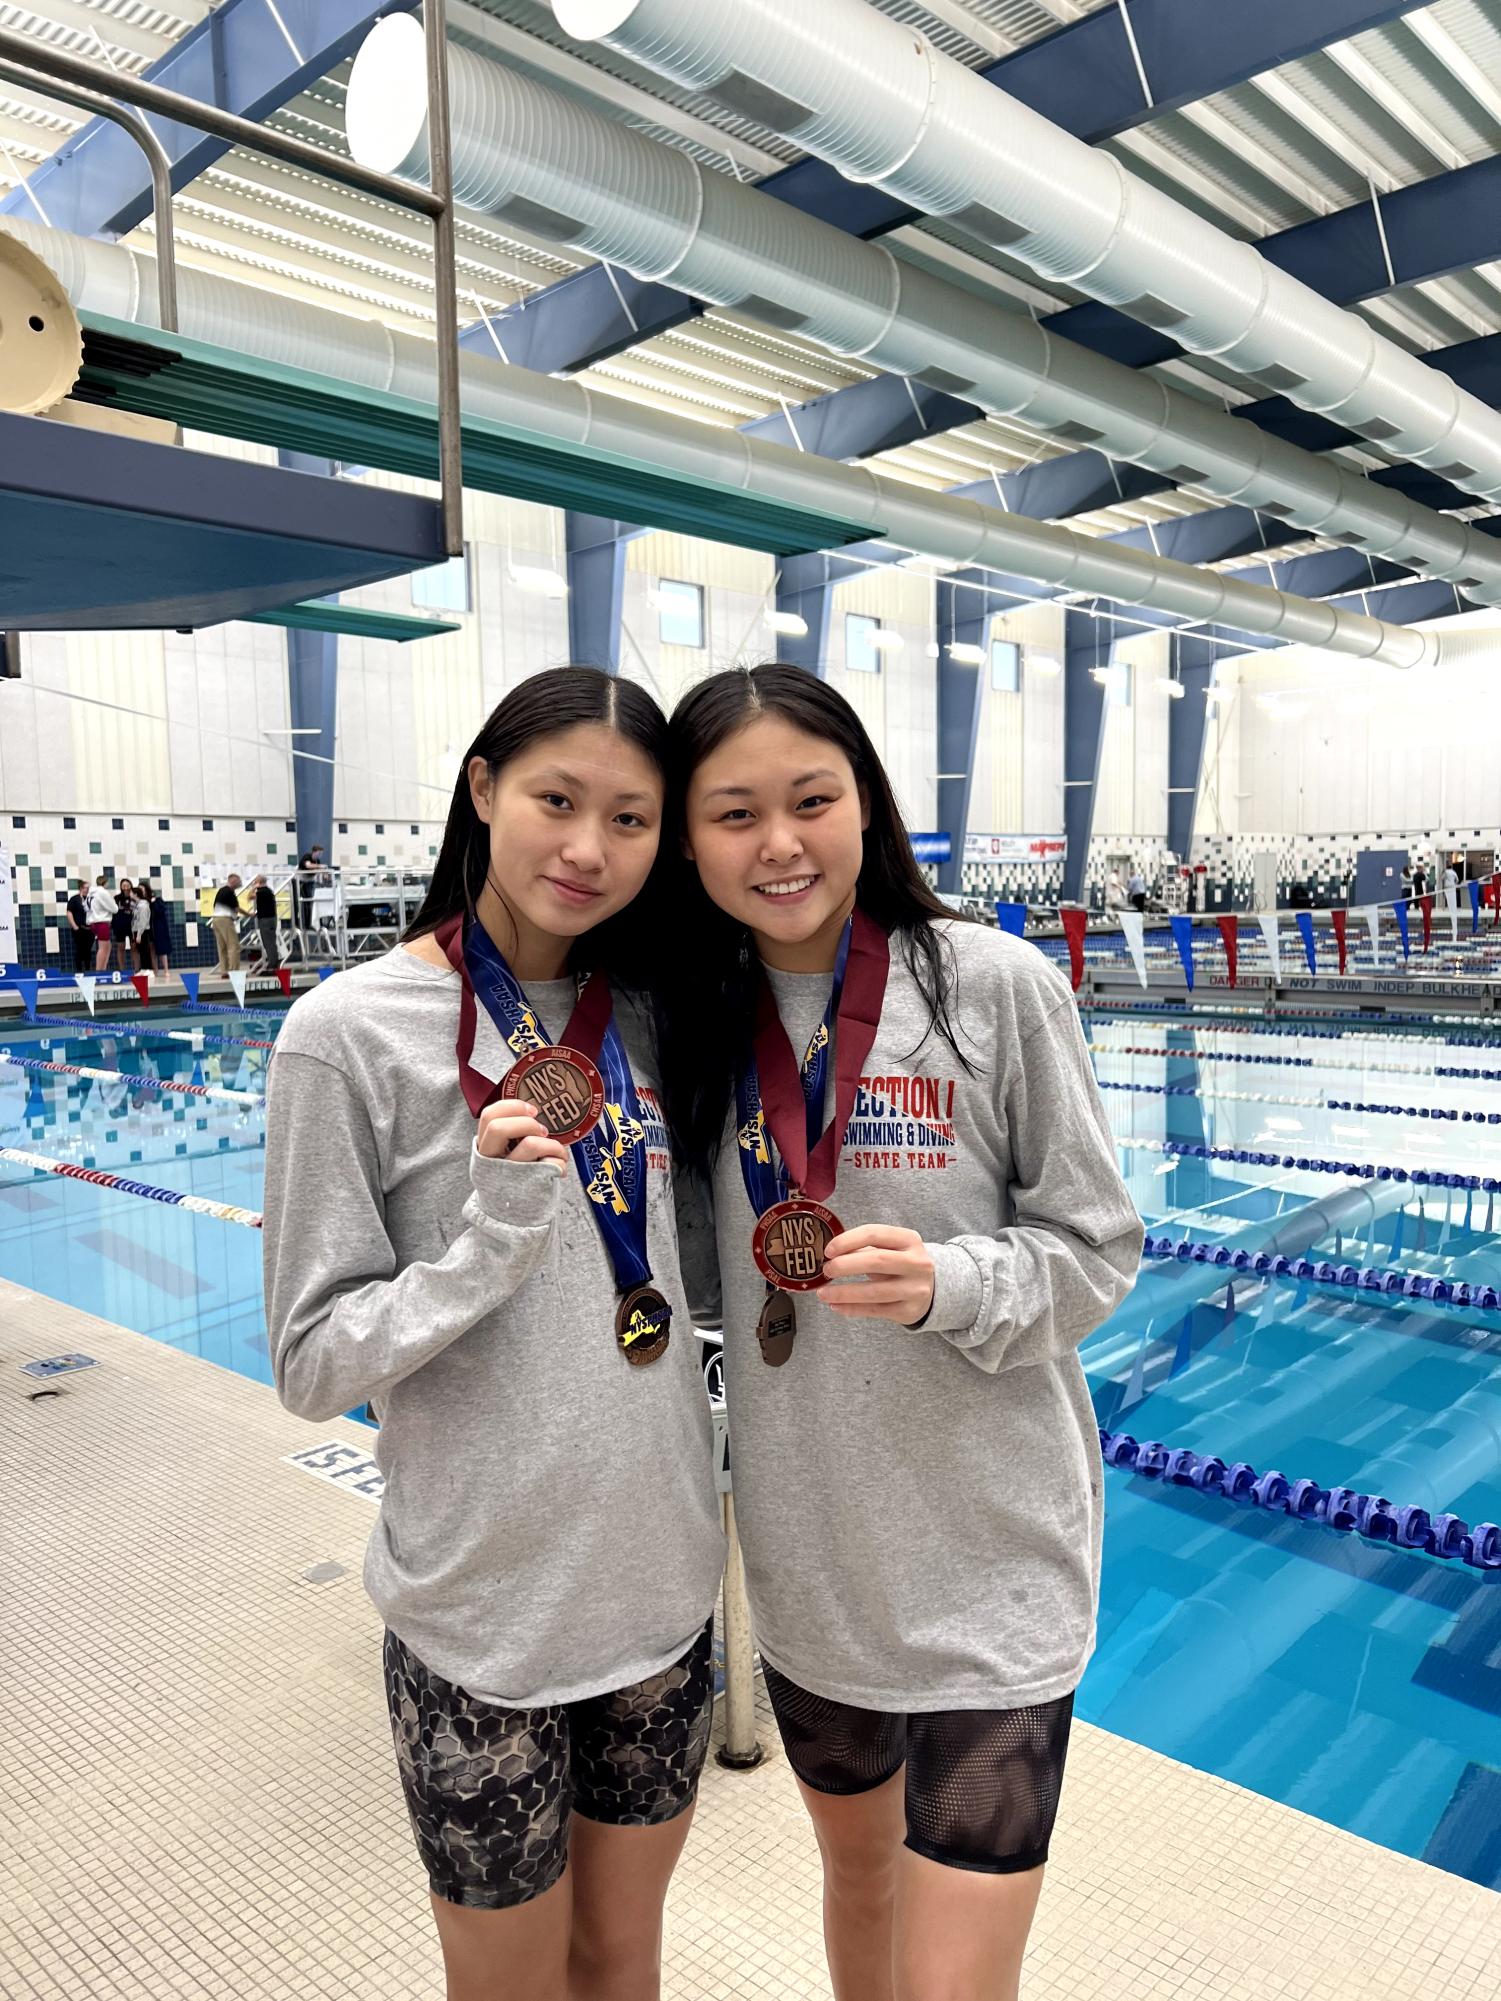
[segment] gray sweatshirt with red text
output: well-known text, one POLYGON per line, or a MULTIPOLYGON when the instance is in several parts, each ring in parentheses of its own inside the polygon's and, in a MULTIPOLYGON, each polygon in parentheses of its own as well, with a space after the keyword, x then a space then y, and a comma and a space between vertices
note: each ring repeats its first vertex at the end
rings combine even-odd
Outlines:
MULTIPOLYGON (((896 941, 879 1031, 862 1076, 830 1206, 846 1228, 879 1221, 917 1230, 937 1266, 933 1309, 916 1331, 887 1320, 836 1317, 813 1292, 797 1296, 798 1333, 791 1359, 779 1370, 763 1364, 754 1330, 767 1291, 751 1259, 752 1214, 732 1128, 720 1154, 713 1190, 737 1519, 759 1646, 771 1664, 814 1694, 884 1711, 1021 1707, 1074 1690, 1094 1644, 1104 1487, 1096 1423, 1077 1348, 1128 1292, 1137 1268, 1143 1229, 1121 1178, 1068 985, 1033 945, 975 924, 939 924, 953 951, 952 1016, 973 1075, 928 1023, 928 1009, 896 941)), ((800 1058, 827 1005, 830 975, 769 975, 793 1050, 800 1058)), ((685 1244, 685 1257, 701 1271, 703 1243, 685 1244)))

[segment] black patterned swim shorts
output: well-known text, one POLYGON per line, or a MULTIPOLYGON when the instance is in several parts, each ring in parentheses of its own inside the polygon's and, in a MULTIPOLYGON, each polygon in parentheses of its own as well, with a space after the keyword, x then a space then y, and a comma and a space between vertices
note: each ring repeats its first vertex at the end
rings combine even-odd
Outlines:
POLYGON ((565 1871, 571 1814, 618 1826, 650 1826, 671 1820, 691 1806, 708 1749, 713 1693, 712 1622, 676 1664, 638 1684, 569 1704, 515 1710, 484 1701, 430 1672, 393 1632, 385 1633, 384 1670, 399 1771, 417 1844, 434 1895, 454 1904, 495 1910, 525 1903, 549 1889, 565 1871))

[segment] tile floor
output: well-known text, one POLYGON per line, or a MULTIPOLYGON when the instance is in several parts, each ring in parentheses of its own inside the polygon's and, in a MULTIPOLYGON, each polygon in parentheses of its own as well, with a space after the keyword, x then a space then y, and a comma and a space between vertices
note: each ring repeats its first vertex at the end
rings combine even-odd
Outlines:
MULTIPOLYGON (((426 1903, 394 1775, 380 1686, 377 1621, 358 1580, 373 1504, 284 1462, 286 1454, 325 1438, 369 1444, 358 1426, 302 1424, 260 1386, 0 1281, 0 1930, 2 2001, 300 2001, 357 1994, 361 2001, 436 2001, 443 1989, 426 1903), (91 1353, 100 1366, 42 1383, 19 1372, 22 1361, 68 1350, 91 1353)), ((1062 1822, 1023 1983, 1030 2001, 1501 2001, 1501 1898, 1082 1724, 1076 1727, 1062 1822)), ((664 1991, 671 2001, 828 2001, 820 1944, 817 1856, 783 1759, 744 1776, 709 1767, 698 1821, 670 1898, 664 1991)))

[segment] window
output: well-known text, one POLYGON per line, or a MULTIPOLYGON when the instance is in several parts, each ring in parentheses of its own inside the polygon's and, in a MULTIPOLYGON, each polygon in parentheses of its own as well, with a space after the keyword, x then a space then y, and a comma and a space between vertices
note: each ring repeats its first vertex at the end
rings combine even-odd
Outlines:
POLYGON ((1106 689, 1107 704, 1129 708, 1132 703, 1133 679, 1133 668, 1131 663, 1117 660, 1111 663, 1106 689))
POLYGON ((871 616, 849 613, 845 616, 845 665, 850 672, 880 673, 880 652, 876 637, 881 631, 880 620, 871 616))
POLYGON ((1017 644, 993 637, 990 643, 990 681, 992 690, 998 692, 1018 692, 1020 687, 1020 649, 1017 644))
POLYGON ((704 648, 704 594, 701 586, 687 582, 665 579, 658 582, 655 599, 659 615, 659 636, 662 643, 696 649, 704 648))
POLYGON ((468 560, 469 552, 467 547, 462 555, 452 557, 443 563, 413 572, 411 578, 411 594, 413 606, 421 609, 464 613, 470 611, 470 593, 468 560))

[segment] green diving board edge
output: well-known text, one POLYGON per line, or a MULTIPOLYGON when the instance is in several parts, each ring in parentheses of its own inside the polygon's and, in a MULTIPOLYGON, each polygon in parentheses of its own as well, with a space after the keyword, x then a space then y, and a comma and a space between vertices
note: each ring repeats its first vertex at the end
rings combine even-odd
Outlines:
POLYGON ((403 643, 455 632, 463 628, 457 623, 320 600, 311 600, 249 615, 245 621, 290 628, 403 643))
MULTIPOLYGON (((148 327, 85 311, 83 367, 73 397, 203 431, 429 480, 438 473, 437 421, 434 407, 148 327)), ((810 553, 868 540, 881 528, 761 498, 737 488, 678 476, 596 447, 569 443, 469 414, 463 421, 464 485, 474 489, 776 554, 810 553)))

